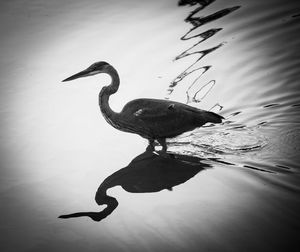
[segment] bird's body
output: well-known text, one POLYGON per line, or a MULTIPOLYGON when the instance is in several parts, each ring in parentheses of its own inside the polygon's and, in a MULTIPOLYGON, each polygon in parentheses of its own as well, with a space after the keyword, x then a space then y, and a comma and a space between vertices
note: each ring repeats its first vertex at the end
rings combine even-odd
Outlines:
POLYGON ((172 101, 156 99, 136 99, 126 104, 120 114, 120 119, 122 119, 124 128, 116 126, 112 125, 121 130, 138 134, 147 139, 170 138, 180 135, 184 132, 192 130, 205 124, 209 120, 208 118, 210 115, 210 122, 219 122, 220 118, 213 113, 197 109, 187 105, 172 101))
POLYGON ((223 117, 215 113, 199 109, 177 102, 167 100, 155 99, 138 99, 128 102, 119 114, 112 110, 109 105, 109 96, 116 93, 119 87, 120 81, 118 73, 112 66, 105 62, 99 62, 93 64, 87 69, 64 80, 67 81, 81 77, 93 75, 99 73, 106 73, 110 75, 112 79, 111 85, 103 87, 99 95, 99 105, 102 113, 107 122, 116 128, 123 131, 137 134, 149 140, 149 148, 154 151, 154 140, 157 140, 162 146, 165 152, 167 148, 165 139, 174 137, 203 125, 209 122, 214 123, 218 123, 222 122, 223 117))

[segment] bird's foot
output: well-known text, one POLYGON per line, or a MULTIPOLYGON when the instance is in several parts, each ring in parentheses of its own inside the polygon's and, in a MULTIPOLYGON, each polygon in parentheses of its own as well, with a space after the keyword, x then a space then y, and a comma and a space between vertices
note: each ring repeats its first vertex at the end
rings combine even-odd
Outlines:
POLYGON ((153 145, 148 145, 146 149, 147 152, 151 152, 155 151, 155 149, 153 145))
POLYGON ((162 150, 161 151, 166 153, 167 152, 167 148, 166 139, 164 138, 158 138, 157 140, 162 147, 162 150))
POLYGON ((147 152, 151 152, 155 151, 154 142, 154 140, 152 139, 147 140, 149 141, 149 144, 146 149, 147 152))

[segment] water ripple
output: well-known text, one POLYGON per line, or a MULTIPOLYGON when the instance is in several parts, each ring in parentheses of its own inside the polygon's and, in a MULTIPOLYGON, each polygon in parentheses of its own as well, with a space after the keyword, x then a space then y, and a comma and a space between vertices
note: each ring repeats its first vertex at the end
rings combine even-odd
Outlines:
POLYGON ((174 60, 178 60, 188 56, 195 55, 199 55, 195 61, 191 64, 174 79, 169 86, 167 95, 165 99, 169 99, 174 90, 174 88, 188 76, 192 74, 196 75, 193 79, 186 92, 187 96, 187 103, 196 102, 200 102, 210 91, 214 85, 216 81, 215 80, 211 80, 204 84, 200 82, 200 77, 212 66, 203 66, 201 62, 200 62, 204 57, 223 46, 226 42, 222 42, 217 45, 204 49, 199 49, 203 42, 210 38, 214 36, 224 28, 212 28, 205 31, 199 30, 202 26, 206 24, 221 18, 240 8, 240 6, 236 6, 220 10, 208 15, 200 17, 194 16, 211 4, 214 0, 193 1, 183 0, 178 3, 179 6, 188 5, 198 5, 187 17, 185 21, 192 24, 192 28, 181 37, 181 40, 197 39, 198 41, 177 56, 176 56, 174 60), (203 89, 209 85, 211 86, 205 95, 199 95, 203 89), (191 94, 191 87, 198 88, 191 94))
POLYGON ((253 128, 249 128, 243 125, 233 126, 235 127, 229 127, 224 125, 222 126, 218 126, 210 127, 199 129, 189 133, 184 134, 174 139, 170 140, 170 150, 173 151, 175 150, 181 152, 185 149, 192 155, 197 156, 210 155, 215 156, 219 154, 223 155, 239 155, 246 152, 252 151, 256 151, 262 148, 267 144, 267 140, 257 129, 253 128))

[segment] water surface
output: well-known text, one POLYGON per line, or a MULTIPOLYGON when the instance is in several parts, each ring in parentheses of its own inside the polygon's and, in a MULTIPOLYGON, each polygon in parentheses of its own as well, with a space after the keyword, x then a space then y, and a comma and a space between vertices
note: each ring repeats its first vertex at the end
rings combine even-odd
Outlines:
POLYGON ((271 251, 293 251, 292 245, 296 243, 300 229, 299 217, 299 155, 300 137, 299 49, 300 5, 295 1, 178 1, 58 1, 7 1, 1 3, 1 98, 1 174, 0 183, 1 205, 1 251, 271 251), (118 131, 108 125, 100 113, 97 103, 98 93, 102 86, 110 82, 107 76, 97 76, 62 85, 61 80, 100 60, 106 60, 117 69, 121 77, 121 85, 118 93, 111 98, 111 107, 119 112, 126 102, 135 98, 148 97, 176 100, 200 108, 220 113, 225 119, 221 125, 209 125, 169 140, 170 158, 144 152, 148 141, 134 135, 118 131), (64 220, 56 218, 63 214, 105 211, 106 205, 98 206, 93 198, 101 183, 106 194, 116 199, 118 205, 108 204, 109 211, 99 223, 85 217, 64 220))

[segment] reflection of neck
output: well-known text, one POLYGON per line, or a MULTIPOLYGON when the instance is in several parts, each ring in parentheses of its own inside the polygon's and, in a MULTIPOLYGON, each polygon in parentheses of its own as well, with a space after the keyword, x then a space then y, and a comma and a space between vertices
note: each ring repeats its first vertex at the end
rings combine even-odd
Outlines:
POLYGON ((98 221, 99 221, 105 218, 113 212, 118 205, 118 201, 113 197, 109 196, 106 194, 106 190, 102 190, 101 186, 100 186, 96 193, 95 200, 99 206, 100 205, 106 204, 107 206, 105 209, 98 213, 85 213, 87 217, 88 216, 91 217, 93 220, 98 221))
POLYGON ((116 199, 107 195, 106 192, 106 190, 102 190, 99 188, 96 194, 96 202, 100 205, 106 204, 107 206, 105 209, 99 212, 79 212, 71 214, 66 215, 62 215, 58 218, 65 218, 63 219, 80 217, 86 216, 89 217, 95 221, 100 221, 110 215, 118 205, 118 203, 116 199))
POLYGON ((96 201, 98 205, 102 205, 104 204, 109 205, 107 206, 114 205, 116 203, 118 204, 116 199, 113 197, 107 195, 106 190, 107 189, 102 189, 100 185, 96 193, 95 200, 96 201))

